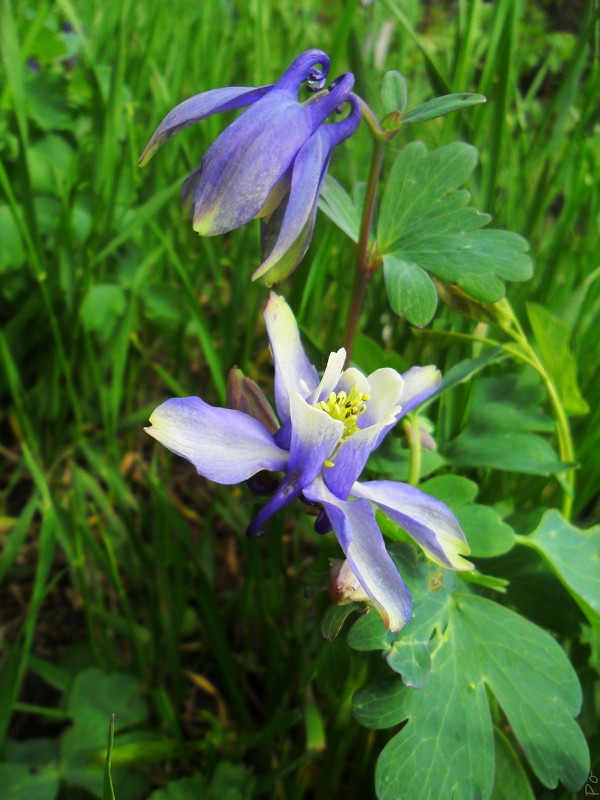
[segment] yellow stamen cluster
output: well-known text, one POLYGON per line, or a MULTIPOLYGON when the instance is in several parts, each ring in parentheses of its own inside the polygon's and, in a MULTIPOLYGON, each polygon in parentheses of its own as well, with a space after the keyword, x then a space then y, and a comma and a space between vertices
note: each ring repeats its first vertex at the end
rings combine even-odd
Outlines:
MULTIPOLYGON (((335 450, 348 438, 359 430, 357 423, 358 418, 366 409, 365 403, 370 399, 370 395, 358 391, 358 387, 355 384, 347 395, 343 390, 337 393, 331 393, 327 401, 318 402, 316 407, 324 411, 334 419, 344 423, 344 432, 335 449, 335 450)), ((324 462, 324 466, 329 467, 333 467, 334 463, 330 458, 324 462)))

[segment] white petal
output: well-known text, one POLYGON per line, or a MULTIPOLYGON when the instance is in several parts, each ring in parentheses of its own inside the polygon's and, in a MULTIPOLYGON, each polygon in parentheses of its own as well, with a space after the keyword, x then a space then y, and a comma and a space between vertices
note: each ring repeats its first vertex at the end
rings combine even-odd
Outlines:
POLYGON ((340 380, 346 356, 346 350, 342 348, 336 352, 330 354, 328 360, 326 368, 318 386, 308 400, 313 405, 321 401, 327 401, 331 393, 333 392, 340 380))
POLYGON ((290 392, 298 392, 305 396, 309 392, 313 392, 319 384, 317 371, 307 358, 301 343, 297 322, 291 310, 283 298, 271 291, 264 315, 275 366, 275 402, 281 421, 285 422, 289 417, 290 392))
POLYGON ((392 368, 380 368, 368 376, 371 398, 366 404, 366 409, 359 421, 359 426, 363 428, 378 423, 394 424, 397 415, 400 411, 399 401, 403 392, 404 384, 402 376, 392 368))
POLYGON ((402 407, 402 411, 403 415, 416 406, 436 391, 441 381, 441 375, 438 369, 432 365, 422 367, 413 367, 402 375, 404 383, 401 394, 399 398, 399 403, 402 407))

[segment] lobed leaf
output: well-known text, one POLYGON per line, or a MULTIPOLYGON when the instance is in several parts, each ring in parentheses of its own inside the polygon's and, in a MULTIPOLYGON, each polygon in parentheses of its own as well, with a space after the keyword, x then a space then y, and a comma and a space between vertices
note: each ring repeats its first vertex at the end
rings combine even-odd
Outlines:
POLYGON ((468 206, 469 193, 457 188, 468 179, 477 163, 477 150, 461 141, 428 153, 424 143, 414 141, 398 153, 384 192, 377 228, 377 250, 386 263, 386 283, 393 307, 403 307, 403 313, 422 318, 425 290, 415 294, 415 311, 408 299, 401 304, 397 291, 390 293, 404 278, 406 265, 426 271, 444 282, 457 285, 468 295, 484 303, 494 303, 504 296, 504 280, 526 280, 533 273, 526 240, 513 232, 483 228, 489 221, 489 217, 468 206))
POLYGON ((427 800, 432 797, 453 797, 468 800, 489 797, 493 787, 495 766, 493 728, 486 686, 496 698, 534 772, 545 786, 555 787, 559 780, 572 792, 580 787, 588 774, 589 760, 584 736, 573 718, 581 706, 581 693, 576 676, 563 650, 548 634, 529 621, 487 599, 457 591, 439 609, 439 616, 430 622, 430 634, 435 628, 439 631, 428 647, 433 648, 430 679, 420 691, 409 689, 389 675, 359 690, 354 699, 356 717, 366 726, 379 728, 406 722, 401 731, 391 739, 380 755, 375 776, 379 800, 427 800))

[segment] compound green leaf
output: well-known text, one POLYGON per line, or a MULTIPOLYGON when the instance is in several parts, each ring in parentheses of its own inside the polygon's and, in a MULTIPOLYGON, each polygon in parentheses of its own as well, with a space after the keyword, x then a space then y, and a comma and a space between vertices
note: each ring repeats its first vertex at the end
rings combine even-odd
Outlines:
POLYGON ((462 433, 445 448, 443 454, 449 462, 458 467, 487 467, 503 470, 544 475, 564 471, 566 465, 561 462, 548 442, 537 434, 518 432, 500 431, 496 433, 485 433, 475 434, 468 432, 462 433))
POLYGON ((488 506, 477 504, 470 504, 457 509, 455 513, 465 534, 471 550, 471 555, 477 557, 491 558, 505 553, 512 549, 515 543, 515 535, 513 530, 508 524, 504 523, 496 510, 488 506))
POLYGON ((555 787, 560 779, 570 792, 579 789, 588 774, 589 758, 583 734, 573 719, 581 706, 581 693, 577 678, 563 650, 548 634, 524 618, 491 601, 468 593, 456 592, 445 602, 430 629, 438 633, 430 642, 432 665, 428 683, 419 691, 405 687, 400 680, 387 676, 359 690, 354 699, 356 716, 363 724, 378 728, 406 722, 401 731, 384 747, 377 764, 376 785, 379 800, 428 800, 432 797, 449 797, 473 800, 489 797, 493 789, 495 761, 493 730, 487 690, 495 697, 534 772, 545 786, 555 787))
POLYGON ((506 231, 482 229, 489 221, 489 217, 468 206, 469 193, 457 188, 467 180, 477 163, 477 151, 471 146, 461 142, 448 145, 428 153, 424 143, 414 141, 398 153, 384 192, 377 230, 377 249, 381 256, 393 254, 396 261, 420 267, 445 282, 458 285, 470 296, 487 304, 497 301, 504 296, 503 280, 526 280, 533 273, 526 240, 514 233, 506 231))
POLYGON ((102 341, 106 341, 110 336, 116 324, 125 311, 126 305, 126 297, 121 285, 108 284, 97 284, 90 287, 86 293, 80 308, 80 314, 84 327, 90 332, 97 334, 102 341))
POLYGON ((360 651, 382 650, 390 668, 401 674, 403 683, 416 689, 422 688, 428 682, 431 666, 429 642, 433 630, 456 585, 456 578, 452 571, 442 569, 431 562, 418 558, 413 546, 396 544, 389 550, 411 593, 413 601, 412 619, 401 632, 395 634, 388 631, 377 614, 370 612, 356 622, 349 633, 348 642, 351 647, 360 651))
POLYGON ((210 784, 206 778, 199 773, 169 783, 166 788, 155 790, 148 800, 203 800, 247 800, 254 795, 253 788, 255 780, 243 767, 227 761, 222 761, 217 766, 210 784))

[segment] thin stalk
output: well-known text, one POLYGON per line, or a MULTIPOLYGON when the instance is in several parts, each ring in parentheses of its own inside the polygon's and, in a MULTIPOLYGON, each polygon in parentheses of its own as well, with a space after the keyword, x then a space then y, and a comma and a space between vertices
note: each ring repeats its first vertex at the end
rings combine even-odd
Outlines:
POLYGON ((344 342, 346 353, 346 368, 350 360, 360 312, 367 285, 373 273, 379 264, 376 260, 372 261, 369 252, 369 237, 377 190, 383 159, 385 140, 378 138, 374 135, 374 140, 364 205, 362 215, 359 240, 357 250, 356 270, 353 289, 344 342))
POLYGON ((417 422, 416 415, 409 414, 403 424, 410 450, 410 461, 408 483, 412 486, 418 486, 420 479, 422 447, 419 428, 417 422))
MULTIPOLYGON (((575 452, 568 419, 555 384, 535 351, 529 343, 525 334, 508 300, 502 300, 502 305, 507 317, 508 324, 503 325, 504 330, 508 333, 519 346, 519 348, 510 348, 509 352, 529 364, 540 375, 550 399, 554 414, 560 457, 563 462, 572 464, 575 460, 575 452)), ((563 516, 567 519, 571 517, 575 487, 575 474, 572 468, 563 473, 567 487, 564 493, 562 508, 563 516)))

